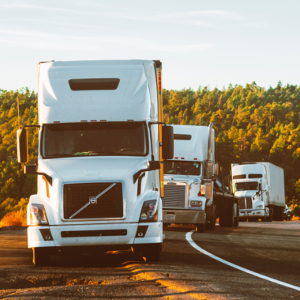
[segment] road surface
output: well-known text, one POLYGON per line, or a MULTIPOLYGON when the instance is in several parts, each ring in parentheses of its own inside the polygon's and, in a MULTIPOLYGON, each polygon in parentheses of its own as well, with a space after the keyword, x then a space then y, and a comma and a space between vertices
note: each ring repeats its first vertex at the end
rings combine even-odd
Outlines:
POLYGON ((141 257, 128 251, 117 251, 98 256, 51 256, 52 265, 48 267, 35 267, 32 263, 32 251, 27 248, 26 229, 12 230, 0 229, 0 299, 162 299, 300 299, 300 221, 290 221, 288 222, 244 222, 237 228, 226 228, 217 226, 215 230, 202 233, 193 233, 193 226, 171 226, 165 229, 165 237, 160 263, 148 263, 141 257), (249 275, 248 270, 254 272, 249 275), (227 261, 233 265, 225 264, 227 261))

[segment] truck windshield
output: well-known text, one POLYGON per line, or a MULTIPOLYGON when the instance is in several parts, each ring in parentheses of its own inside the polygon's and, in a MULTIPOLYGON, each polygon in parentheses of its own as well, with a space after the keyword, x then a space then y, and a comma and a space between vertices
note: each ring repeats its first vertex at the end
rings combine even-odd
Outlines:
POLYGON ((164 161, 164 174, 175 174, 194 175, 200 175, 201 165, 201 163, 199 162, 193 162, 183 161, 185 162, 179 161, 164 161))
POLYGON ((145 122, 102 122, 90 123, 49 124, 43 125, 42 142, 42 156, 46 158, 68 157, 77 156, 85 156, 89 155, 98 156, 143 156, 147 155, 148 151, 146 128, 145 122))
POLYGON ((235 183, 235 190, 237 191, 254 190, 259 190, 259 186, 258 182, 237 182, 239 183, 235 183))

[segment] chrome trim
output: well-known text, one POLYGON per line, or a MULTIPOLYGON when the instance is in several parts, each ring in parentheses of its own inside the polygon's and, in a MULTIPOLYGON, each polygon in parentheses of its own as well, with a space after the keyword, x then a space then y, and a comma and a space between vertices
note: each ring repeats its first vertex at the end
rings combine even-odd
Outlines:
POLYGON ((100 197, 109 190, 117 184, 115 183, 111 185, 103 191, 101 192, 96 196, 95 197, 91 196, 89 198, 89 202, 86 204, 71 216, 68 218, 71 219, 87 207, 91 204, 97 204, 97 199, 100 197))
MULTIPOLYGON (((124 181, 120 180, 104 180, 100 181, 86 181, 64 182, 61 184, 60 199, 61 220, 61 221, 66 222, 73 222, 73 223, 77 222, 98 221, 105 221, 122 220, 126 219, 126 204, 125 189, 125 185, 124 181), (119 218, 98 218, 78 219, 64 219, 63 197, 63 192, 65 183, 66 184, 82 184, 87 183, 85 184, 94 183, 102 183, 104 182, 113 182, 115 183, 120 182, 122 185, 123 205, 123 216, 119 218)), ((88 203, 87 202, 86 207, 88 203)))
MULTIPOLYGON (((185 207, 171 206, 163 206, 163 210, 168 209, 175 209, 173 208, 182 209, 188 209, 189 207, 189 190, 188 186, 189 186, 187 182, 185 181, 177 181, 173 180, 175 181, 171 181, 173 184, 174 186, 176 182, 176 186, 181 185, 185 185, 185 207)), ((165 180, 164 183, 164 184, 168 185, 168 182, 170 182, 165 180)), ((162 202, 163 204, 163 201, 162 202)))

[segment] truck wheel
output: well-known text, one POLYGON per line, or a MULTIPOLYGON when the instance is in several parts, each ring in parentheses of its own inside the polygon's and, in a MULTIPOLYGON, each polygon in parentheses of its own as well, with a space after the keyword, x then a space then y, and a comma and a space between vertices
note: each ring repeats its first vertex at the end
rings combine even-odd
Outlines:
POLYGON ((160 259, 160 255, 162 248, 162 244, 160 243, 158 244, 156 244, 148 245, 147 250, 145 250, 142 252, 144 257, 146 257, 146 261, 149 262, 158 262, 160 259))
POLYGON ((232 205, 230 209, 230 206, 229 206, 227 218, 227 226, 229 227, 233 227, 234 225, 234 205, 232 205))
POLYGON ((225 227, 226 225, 226 219, 224 213, 222 213, 219 218, 219 223, 220 227, 225 227))
POLYGON ((239 205, 237 205, 237 215, 234 219, 234 226, 237 227, 239 226, 239 205))
POLYGON ((196 228, 196 232, 202 233, 205 232, 205 223, 200 223, 202 224, 198 223, 200 224, 195 224, 196 228))
POLYGON ((264 216, 261 218, 261 222, 266 222, 267 221, 266 212, 264 212, 264 216))
POLYGON ((269 218, 268 216, 267 221, 272 222, 273 220, 273 209, 271 206, 269 209, 269 218))
POLYGON ((277 207, 278 213, 277 212, 278 220, 279 221, 283 221, 284 219, 284 209, 280 207, 278 209, 277 207))
POLYGON ((212 209, 212 217, 209 221, 208 219, 209 222, 206 223, 206 228, 209 230, 213 230, 215 229, 216 217, 216 208, 215 205, 212 209))
POLYGON ((46 248, 32 248, 33 252, 33 264, 36 266, 49 266, 50 264, 50 254, 48 249, 46 248))

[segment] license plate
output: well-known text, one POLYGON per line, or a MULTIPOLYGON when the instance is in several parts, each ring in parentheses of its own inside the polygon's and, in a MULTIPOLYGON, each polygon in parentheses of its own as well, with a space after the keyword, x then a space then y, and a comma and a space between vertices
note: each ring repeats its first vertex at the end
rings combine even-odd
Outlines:
POLYGON ((165 217, 166 221, 175 221, 175 214, 166 214, 165 217))

